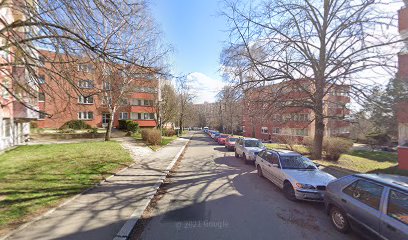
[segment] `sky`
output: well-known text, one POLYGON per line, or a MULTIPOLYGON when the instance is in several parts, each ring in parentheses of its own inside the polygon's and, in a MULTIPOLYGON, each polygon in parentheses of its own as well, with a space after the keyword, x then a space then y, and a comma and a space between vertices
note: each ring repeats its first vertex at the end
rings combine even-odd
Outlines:
POLYGON ((189 74, 189 78, 195 82, 196 96, 195 103, 211 102, 215 102, 215 96, 222 88, 224 84, 219 71, 219 56, 223 46, 223 42, 228 39, 228 35, 225 31, 227 27, 223 18, 219 16, 219 5, 221 4, 219 0, 151 0, 151 5, 152 11, 165 36, 165 41, 171 44, 175 50, 172 56, 171 62, 173 66, 173 74, 180 75, 189 74))

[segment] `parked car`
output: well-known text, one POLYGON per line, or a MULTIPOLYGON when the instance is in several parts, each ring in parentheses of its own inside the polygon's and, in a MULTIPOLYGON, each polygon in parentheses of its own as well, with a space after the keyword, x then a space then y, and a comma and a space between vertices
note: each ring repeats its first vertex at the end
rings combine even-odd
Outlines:
POLYGON ((217 139, 218 144, 223 145, 225 145, 225 141, 229 135, 225 134, 221 134, 217 139))
POLYGON ((266 150, 259 153, 256 159, 255 165, 259 176, 267 178, 280 188, 283 189, 284 196, 290 200, 322 201, 323 201, 327 184, 336 179, 334 176, 320 170, 316 164, 306 157, 296 152, 284 150, 266 150))
POLYGON ((233 136, 230 136, 226 138, 225 143, 225 148, 226 148, 231 151, 231 150, 235 150, 235 144, 238 138, 233 136))
POLYGON ((221 135, 221 133, 217 133, 214 135, 214 139, 217 143, 218 141, 218 139, 221 135))
POLYGON ((327 212, 330 216, 333 225, 339 232, 347 232, 351 229, 364 234, 367 239, 382 239, 397 240, 408 239, 408 177, 380 174, 357 174, 341 178, 328 184, 325 199, 325 204, 327 212))
POLYGON ((218 132, 214 131, 210 134, 211 138, 213 138, 214 139, 216 135, 217 134, 221 134, 218 132))
POLYGON ((240 157, 244 158, 246 164, 248 164, 255 161, 256 155, 260 152, 266 148, 260 140, 253 138, 240 138, 236 141, 235 146, 235 157, 238 158, 240 157))

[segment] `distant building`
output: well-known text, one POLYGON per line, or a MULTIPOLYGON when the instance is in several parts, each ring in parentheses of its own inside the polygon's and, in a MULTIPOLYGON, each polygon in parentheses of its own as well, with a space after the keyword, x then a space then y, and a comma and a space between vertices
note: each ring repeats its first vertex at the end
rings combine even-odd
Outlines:
MULTIPOLYGON (((261 87, 248 91, 245 96, 245 104, 243 118, 244 137, 254 137, 266 141, 285 141, 285 138, 292 138, 300 141, 305 137, 313 137, 315 131, 314 120, 314 114, 312 110, 308 108, 297 106, 298 104, 302 105, 307 97, 306 88, 309 92, 312 86, 309 81, 304 80, 299 85, 299 79, 296 84, 288 82, 261 87)), ((324 109, 325 115, 331 117, 324 120, 325 127, 324 132, 324 136, 337 136, 348 137, 349 131, 350 123, 343 119, 350 113, 346 106, 350 101, 348 94, 349 87, 345 85, 336 85, 329 90, 324 100, 324 109)))
MULTIPOLYGON (((44 84, 39 91, 38 102, 39 108, 42 112, 39 117, 37 122, 39 128, 59 128, 68 121, 73 120, 82 120, 93 127, 107 127, 110 117, 109 110, 107 105, 115 99, 102 93, 112 90, 109 82, 103 82, 102 73, 91 63, 86 63, 85 59, 81 59, 78 64, 72 64, 70 71, 74 80, 70 82, 45 72, 52 66, 48 66, 44 69, 39 69, 39 76, 44 84)), ((138 73, 128 77, 134 78, 132 85, 121 101, 120 107, 117 110, 114 119, 113 127, 118 127, 118 120, 132 120, 138 123, 140 127, 155 127, 157 124, 156 108, 158 99, 158 79, 151 73, 140 74, 138 73)), ((48 51, 41 51, 42 55, 52 59, 56 53, 48 51)))
MULTIPOLYGON (((0 98, 0 152, 15 145, 23 143, 28 139, 30 131, 30 121, 38 118, 38 113, 35 111, 37 107, 37 99, 23 91, 19 91, 21 84, 27 88, 36 90, 36 86, 30 82, 31 75, 25 68, 23 64, 19 65, 18 50, 13 46, 8 49, 0 51, 0 63, 5 64, 0 71, 0 82, 6 88, 1 87, 0 98), (11 62, 14 66, 8 66, 11 62)), ((1 20, 9 24, 18 21, 25 21, 25 16, 18 9, 19 6, 15 6, 22 1, 14 0, 10 0, 7 5, 0 7, 0 14, 1 20)), ((23 37, 27 28, 21 28, 17 34, 23 37)), ((4 46, 8 40, 0 37, 0 44, 4 46)), ((27 4, 32 4, 33 1, 27 1, 27 4)), ((0 23, 1 29, 5 27, 0 23)))
MULTIPOLYGON (((399 161, 399 167, 403 169, 408 169, 408 102, 400 102, 398 105, 398 112, 397 116, 398 124, 398 131, 399 155, 398 153, 399 161)), ((398 56, 398 71, 397 76, 398 80, 403 81, 407 91, 408 89, 408 40, 405 41, 405 46, 398 56)), ((408 39, 408 1, 405 1, 405 7, 399 10, 398 14, 399 18, 399 30, 400 34, 403 39, 408 39)))

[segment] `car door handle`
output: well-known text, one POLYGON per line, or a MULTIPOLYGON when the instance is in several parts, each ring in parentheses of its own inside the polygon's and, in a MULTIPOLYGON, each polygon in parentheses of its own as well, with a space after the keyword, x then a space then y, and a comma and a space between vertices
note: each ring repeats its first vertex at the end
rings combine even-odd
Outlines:
POLYGON ((392 231, 396 231, 396 228, 388 224, 387 223, 387 228, 391 230, 392 231))
POLYGON ((342 202, 347 203, 347 200, 343 199, 341 199, 342 202))

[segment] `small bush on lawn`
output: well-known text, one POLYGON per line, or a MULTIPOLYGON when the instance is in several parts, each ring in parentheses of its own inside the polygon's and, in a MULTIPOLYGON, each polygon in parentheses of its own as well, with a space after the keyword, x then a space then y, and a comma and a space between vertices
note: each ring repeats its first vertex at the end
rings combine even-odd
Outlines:
POLYGON ((91 129, 92 127, 88 124, 81 120, 71 120, 63 124, 60 128, 61 130, 64 129, 71 129, 78 130, 87 129, 91 129))
POLYGON ((130 132, 135 133, 139 130, 139 124, 131 120, 119 120, 119 124, 118 129, 130 132))
POLYGON ((142 139, 145 141, 149 144, 154 145, 160 145, 161 143, 161 135, 160 130, 154 129, 144 129, 141 131, 142 139))
POLYGON ((176 135, 176 131, 173 129, 163 129, 163 135, 166 136, 170 137, 176 135))
POLYGON ((347 153, 353 145, 353 143, 351 140, 342 138, 334 137, 329 137, 324 139, 323 144, 323 149, 325 153, 325 155, 328 160, 332 160, 336 161, 339 160, 341 154, 347 153))
POLYGON ((314 145, 314 139, 311 137, 304 137, 302 142, 304 146, 308 149, 310 153, 313 153, 314 145))

